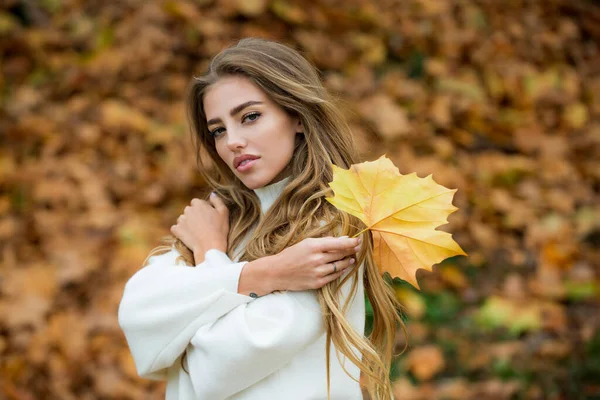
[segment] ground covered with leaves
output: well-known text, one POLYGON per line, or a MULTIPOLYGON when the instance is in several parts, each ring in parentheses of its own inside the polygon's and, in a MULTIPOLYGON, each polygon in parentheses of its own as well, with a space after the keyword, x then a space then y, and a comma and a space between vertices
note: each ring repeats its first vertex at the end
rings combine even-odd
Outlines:
MULTIPOLYGON (((240 37, 263 36, 298 46, 322 71, 325 85, 342 100, 366 161, 386 153, 402 173, 432 174, 437 183, 458 189, 453 203, 459 208, 442 229, 450 232, 470 257, 455 257, 418 276, 422 292, 401 281, 396 283, 397 294, 405 306, 409 349, 396 359, 392 371, 397 399, 600 399, 600 195, 600 4, 585 0, 377 0, 127 0, 116 2, 60 0, 5 0, 0 7, 0 399, 161 399, 164 384, 139 380, 115 316, 124 284, 192 198, 200 196, 204 186, 197 176, 185 119, 183 99, 188 80, 204 71, 211 56, 240 37)), ((398 351, 405 346, 404 334, 398 332, 398 351)))

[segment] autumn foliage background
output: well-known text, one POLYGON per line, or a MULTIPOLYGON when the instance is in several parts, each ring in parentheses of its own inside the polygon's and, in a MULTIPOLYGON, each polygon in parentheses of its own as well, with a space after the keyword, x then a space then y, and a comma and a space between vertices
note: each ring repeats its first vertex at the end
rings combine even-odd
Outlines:
MULTIPOLYGON (((143 1, 5 0, 0 9, 0 399, 161 399, 165 386, 139 379, 116 319, 123 286, 192 198, 203 194, 185 122, 183 96, 190 77, 203 73, 211 56, 243 36, 264 36, 299 47, 322 71, 325 85, 342 100, 366 161, 387 154, 403 173, 432 174, 437 183, 458 189, 453 202, 459 209, 441 229, 451 232, 469 257, 455 257, 418 276, 422 291, 397 281, 397 294, 405 306, 409 347, 392 368, 397 399, 600 399, 600 74, 600 5, 598 1, 576 0, 377 0, 187 0, 143 1)), ((398 351, 404 347, 404 335, 398 334, 398 351)))

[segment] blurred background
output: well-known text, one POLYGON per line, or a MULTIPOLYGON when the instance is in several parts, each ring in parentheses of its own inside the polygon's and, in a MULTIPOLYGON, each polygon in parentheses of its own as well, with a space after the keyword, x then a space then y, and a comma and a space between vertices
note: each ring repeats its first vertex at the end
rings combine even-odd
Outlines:
MULTIPOLYGON (((431 174, 440 185, 458 189, 453 202, 459 209, 441 229, 450 232, 470 257, 456 257, 418 275, 422 291, 397 281, 395 292, 405 306, 410 348, 395 360, 391 373, 397 399, 600 399, 600 1, 576 0, 168 0, 160 1, 2 0, 0 12, 0 399, 164 399, 164 384, 140 380, 117 322, 117 309, 125 283, 193 197, 201 196, 204 185, 197 175, 184 112, 184 91, 191 77, 205 72, 209 58, 241 37, 258 36, 279 40, 302 50, 320 69, 326 86, 342 100, 365 161, 387 154, 403 173, 431 174)), ((398 352, 405 346, 404 334, 398 332, 398 352)))

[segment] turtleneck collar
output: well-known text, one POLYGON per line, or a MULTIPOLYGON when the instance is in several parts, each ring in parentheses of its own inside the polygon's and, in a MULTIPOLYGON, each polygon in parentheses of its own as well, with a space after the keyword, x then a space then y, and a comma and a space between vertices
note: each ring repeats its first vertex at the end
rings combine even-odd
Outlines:
POLYGON ((253 190, 259 198, 261 206, 262 213, 265 214, 279 196, 292 177, 289 176, 279 181, 253 190))

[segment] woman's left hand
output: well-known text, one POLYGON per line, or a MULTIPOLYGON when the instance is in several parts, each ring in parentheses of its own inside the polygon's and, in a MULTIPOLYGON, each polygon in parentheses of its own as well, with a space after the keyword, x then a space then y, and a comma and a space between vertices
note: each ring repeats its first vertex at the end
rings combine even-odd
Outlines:
POLYGON ((197 265, 204 260, 204 254, 209 250, 214 248, 224 252, 227 250, 227 241, 229 230, 229 211, 227 207, 217 195, 215 194, 210 196, 209 201, 201 200, 196 198, 192 199, 190 206, 186 206, 183 214, 178 217, 176 225, 171 226, 171 232, 184 243, 187 247, 193 251, 196 263, 197 265))

